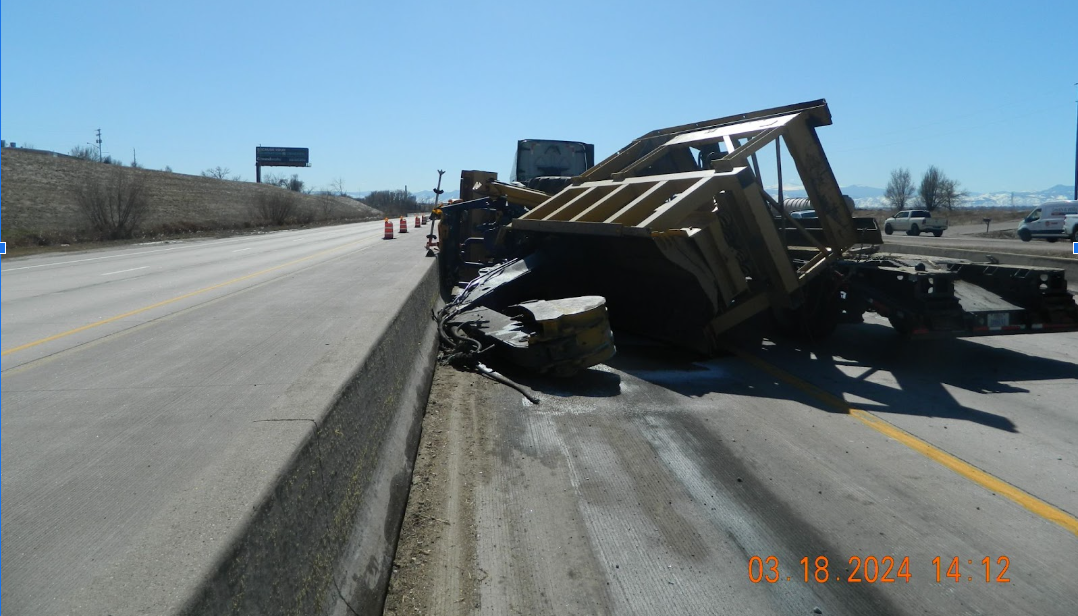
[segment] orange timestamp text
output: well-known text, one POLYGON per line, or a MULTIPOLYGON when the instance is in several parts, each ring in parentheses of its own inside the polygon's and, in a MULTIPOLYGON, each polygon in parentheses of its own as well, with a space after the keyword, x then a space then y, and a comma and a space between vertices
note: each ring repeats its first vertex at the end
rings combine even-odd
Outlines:
MULTIPOLYGON (((913 577, 909 557, 878 556, 851 556, 848 560, 849 574, 832 573, 830 559, 823 555, 812 558, 802 557, 795 571, 784 574, 777 556, 751 556, 748 565, 748 575, 752 583, 773 583, 797 581, 821 583, 909 583, 913 577)), ((964 565, 958 556, 948 559, 937 556, 932 561, 936 583, 960 582, 1008 583, 1012 581, 1006 576, 1011 563, 1007 556, 1000 556, 994 560, 988 556, 976 561, 967 558, 964 565)))

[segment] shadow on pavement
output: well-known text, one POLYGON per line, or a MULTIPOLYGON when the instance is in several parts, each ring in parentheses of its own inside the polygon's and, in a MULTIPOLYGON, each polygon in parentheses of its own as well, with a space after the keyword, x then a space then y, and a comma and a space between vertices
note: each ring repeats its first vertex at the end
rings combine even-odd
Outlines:
MULTIPOLYGON (((848 401, 851 406, 868 411, 966 421, 1013 433, 1019 430, 1009 418, 962 404, 948 388, 958 388, 979 394, 1028 393, 1010 382, 1078 379, 1078 365, 997 347, 966 339, 911 342, 899 339, 891 328, 877 323, 843 327, 828 341, 809 344, 778 339, 756 343, 751 336, 735 343, 736 347, 817 388, 848 401)), ((785 384, 760 369, 734 358, 704 359, 664 349, 661 355, 649 348, 620 345, 619 354, 608 365, 636 377, 692 398, 717 393, 798 400, 826 412, 843 412, 835 407, 785 384)))

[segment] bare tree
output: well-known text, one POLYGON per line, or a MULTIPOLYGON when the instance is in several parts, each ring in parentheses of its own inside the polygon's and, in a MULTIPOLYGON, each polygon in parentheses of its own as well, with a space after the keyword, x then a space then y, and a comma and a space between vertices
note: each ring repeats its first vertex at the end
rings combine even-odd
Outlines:
POLYGON ((960 189, 960 182, 945 177, 942 181, 939 192, 939 205, 949 211, 956 207, 960 206, 968 195, 966 191, 960 189))
POLYGON ((931 212, 936 210, 940 205, 942 184, 948 180, 945 175, 935 166, 932 164, 922 177, 918 191, 918 202, 921 207, 931 212))
POLYGON ((69 154, 70 156, 84 160, 93 161, 98 161, 99 159, 97 149, 88 145, 84 146, 76 146, 70 150, 69 154))
POLYGON ((287 187, 288 180, 278 174, 270 172, 265 175, 262 181, 263 184, 267 184, 272 186, 287 187))
POLYGON ((218 167, 207 169, 200 174, 205 177, 222 180, 226 180, 229 179, 230 169, 217 166, 218 167))
POLYGON ((913 197, 916 193, 916 189, 912 180, 909 170, 905 168, 892 170, 890 180, 885 191, 884 198, 888 200, 893 208, 897 210, 905 209, 906 205, 913 197))
POLYGON ((333 181, 331 185, 331 189, 339 196, 346 196, 345 186, 345 182, 343 178, 339 177, 333 181))
POLYGON ((284 187, 293 192, 297 192, 298 193, 303 192, 304 186, 304 182, 298 178, 298 174, 292 174, 291 178, 284 182, 284 187))
POLYGON ((362 199, 363 202, 370 206, 383 212, 388 215, 393 216, 414 212, 421 209, 417 203, 416 196, 405 190, 399 190, 397 191, 374 191, 362 199))
POLYGON ((95 176, 75 188, 73 192, 77 206, 93 228, 108 239, 124 239, 132 237, 135 230, 150 209, 150 203, 145 181, 141 174, 127 172, 121 169, 115 169, 105 179, 95 176))

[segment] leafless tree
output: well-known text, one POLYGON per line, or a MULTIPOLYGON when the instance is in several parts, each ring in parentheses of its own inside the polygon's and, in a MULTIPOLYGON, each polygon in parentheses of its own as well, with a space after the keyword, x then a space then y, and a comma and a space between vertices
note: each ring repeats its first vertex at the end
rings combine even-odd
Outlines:
POLYGON ((918 202, 921 207, 931 212, 936 210, 941 204, 941 194, 943 185, 947 180, 946 176, 937 167, 933 165, 926 171, 921 180, 918 192, 918 202))
POLYGON ((960 182, 945 177, 941 183, 939 194, 939 206, 950 211, 954 208, 960 206, 968 195, 968 193, 960 188, 960 182))
POLYGON ((362 199, 363 202, 370 206, 383 212, 388 215, 393 216, 414 212, 420 209, 416 200, 416 196, 405 190, 399 190, 397 191, 374 191, 362 199))
POLYGON ((140 174, 116 169, 103 178, 94 176, 73 190, 76 203, 79 209, 87 219, 92 228, 108 239, 124 239, 132 237, 137 227, 150 210, 150 201, 144 177, 140 174))
POLYGON ((897 210, 905 209, 906 205, 913 197, 916 193, 916 189, 912 180, 909 170, 905 168, 892 170, 890 180, 885 191, 884 198, 888 200, 893 208, 897 210))
POLYGON ((345 186, 345 182, 343 178, 339 177, 333 181, 331 185, 331 189, 339 196, 346 196, 345 186))
POLYGON ((284 182, 284 187, 293 192, 297 192, 298 193, 303 192, 304 186, 304 182, 298 178, 298 174, 292 174, 291 178, 284 182))
POLYGON ((98 161, 99 159, 97 149, 88 145, 84 146, 76 146, 70 150, 69 154, 70 156, 84 160, 93 161, 98 161))
POLYGON ((229 179, 230 169, 217 166, 217 167, 208 169, 202 172, 201 176, 215 179, 224 180, 229 179))

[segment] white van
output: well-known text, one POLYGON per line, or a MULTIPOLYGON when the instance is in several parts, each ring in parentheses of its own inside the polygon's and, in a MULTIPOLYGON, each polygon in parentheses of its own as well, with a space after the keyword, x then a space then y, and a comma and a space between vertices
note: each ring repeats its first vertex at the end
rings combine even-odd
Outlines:
POLYGON ((1017 230, 1018 237, 1023 241, 1027 242, 1034 238, 1044 238, 1051 242, 1064 238, 1064 220, 1067 215, 1078 214, 1078 200, 1049 202, 1037 207, 1026 217, 1017 230))

